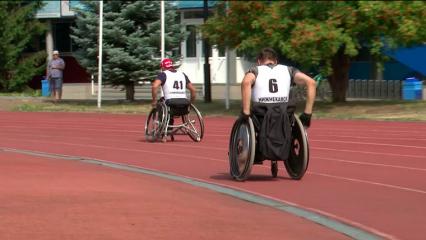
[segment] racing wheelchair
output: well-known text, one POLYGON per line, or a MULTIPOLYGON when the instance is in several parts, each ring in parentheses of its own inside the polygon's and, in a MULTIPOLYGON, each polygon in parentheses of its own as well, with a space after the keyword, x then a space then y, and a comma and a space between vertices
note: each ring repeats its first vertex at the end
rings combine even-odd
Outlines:
POLYGON ((309 151, 308 140, 306 131, 299 118, 294 112, 295 107, 287 107, 287 111, 289 127, 291 133, 288 140, 287 148, 290 152, 283 154, 287 156, 273 159, 265 159, 264 155, 259 150, 259 139, 261 127, 262 116, 254 114, 247 118, 240 116, 235 122, 232 128, 229 144, 229 150, 228 154, 230 167, 230 173, 233 178, 238 181, 243 181, 247 179, 254 164, 262 164, 266 160, 271 160, 271 171, 272 177, 277 177, 278 173, 278 162, 284 162, 285 169, 290 177, 295 180, 300 180, 304 175, 308 167, 309 159, 309 151))
POLYGON ((166 102, 162 97, 157 103, 156 107, 151 110, 146 120, 145 127, 145 139, 150 142, 154 142, 158 140, 165 142, 167 141, 167 137, 170 136, 172 141, 174 141, 174 135, 188 135, 193 141, 198 142, 202 140, 204 133, 204 123, 201 114, 197 108, 186 99, 174 99, 175 101, 166 102))

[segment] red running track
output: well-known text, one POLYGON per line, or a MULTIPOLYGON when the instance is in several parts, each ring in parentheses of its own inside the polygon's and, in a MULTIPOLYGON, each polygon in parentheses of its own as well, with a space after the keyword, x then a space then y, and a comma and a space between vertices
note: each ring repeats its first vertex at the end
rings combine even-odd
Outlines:
POLYGON ((344 222, 381 235, 391 239, 424 239, 426 218, 426 123, 317 120, 309 130, 311 157, 309 170, 301 181, 290 180, 281 166, 279 179, 271 179, 268 165, 261 166, 255 165, 248 182, 234 182, 229 176, 228 171, 227 151, 229 134, 234 118, 221 118, 217 117, 205 119, 206 130, 205 137, 201 143, 195 143, 185 136, 177 136, 175 142, 159 143, 146 143, 143 138, 144 116, 132 115, 85 114, 67 113, 16 113, 0 112, 0 147, 28 150, 93 158, 128 164, 189 177, 249 191, 296 205, 302 208, 321 213, 344 222))

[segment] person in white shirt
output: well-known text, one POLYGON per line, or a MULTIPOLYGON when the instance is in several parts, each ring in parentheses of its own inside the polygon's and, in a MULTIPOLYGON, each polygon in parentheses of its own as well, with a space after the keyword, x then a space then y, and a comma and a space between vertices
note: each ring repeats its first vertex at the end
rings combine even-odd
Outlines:
POLYGON ((164 95, 165 103, 172 107, 182 107, 189 106, 189 104, 194 102, 196 97, 196 90, 195 88, 185 73, 182 72, 175 69, 173 65, 173 60, 166 58, 161 61, 161 67, 162 71, 156 78, 152 83, 152 106, 155 108, 157 104, 157 95, 159 87, 161 86, 164 95), (187 88, 190 92, 190 99, 187 98, 186 92, 187 88))
POLYGON ((293 67, 278 64, 277 55, 275 51, 271 48, 262 49, 257 58, 257 65, 249 70, 245 75, 241 83, 242 105, 242 113, 243 117, 248 117, 251 113, 251 102, 256 103, 286 103, 289 101, 290 87, 293 83, 299 85, 305 85, 307 89, 307 94, 305 106, 303 113, 300 116, 300 120, 305 127, 309 127, 311 123, 311 119, 316 92, 316 85, 315 80, 293 67))

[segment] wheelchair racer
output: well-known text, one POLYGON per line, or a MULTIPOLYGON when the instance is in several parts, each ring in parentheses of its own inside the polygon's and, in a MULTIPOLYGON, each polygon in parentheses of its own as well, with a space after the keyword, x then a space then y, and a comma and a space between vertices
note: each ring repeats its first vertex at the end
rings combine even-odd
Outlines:
POLYGON ((254 103, 286 103, 289 101, 290 89, 291 84, 304 85, 307 87, 307 94, 305 106, 303 113, 300 116, 300 120, 305 127, 309 127, 311 123, 311 119, 316 92, 316 85, 315 80, 293 67, 280 64, 278 64, 277 55, 275 51, 271 48, 265 48, 258 54, 257 61, 257 66, 251 68, 245 75, 241 83, 242 105, 242 114, 246 119, 251 113, 251 101, 254 103))
POLYGON ((155 108, 157 104, 157 93, 160 86, 161 86, 164 95, 165 103, 170 106, 177 107, 183 107, 188 106, 195 101, 196 95, 196 90, 185 73, 177 70, 173 67, 173 62, 170 58, 166 58, 161 61, 160 67, 162 71, 156 78, 152 83, 152 107, 155 108), (187 99, 186 90, 187 88, 190 92, 190 100, 187 99))

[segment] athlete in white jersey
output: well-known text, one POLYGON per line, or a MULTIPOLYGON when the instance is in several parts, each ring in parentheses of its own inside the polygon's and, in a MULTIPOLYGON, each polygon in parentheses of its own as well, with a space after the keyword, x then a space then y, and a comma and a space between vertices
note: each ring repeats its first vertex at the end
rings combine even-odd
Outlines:
POLYGON ((304 112, 301 114, 300 119, 305 127, 309 127, 316 93, 316 85, 315 80, 295 68, 279 64, 277 64, 277 56, 274 50, 270 48, 264 48, 259 54, 257 60, 257 66, 250 69, 246 74, 241 84, 242 98, 242 103, 243 107, 242 112, 244 116, 250 116, 250 107, 251 101, 261 103, 273 103, 288 102, 290 89, 291 84, 305 85, 307 88, 307 97, 304 112))
POLYGON ((195 88, 192 84, 187 76, 182 72, 174 69, 172 60, 167 58, 161 61, 161 65, 162 71, 152 83, 152 106, 155 107, 157 103, 157 95, 158 89, 161 85, 163 91, 164 97, 166 104, 173 102, 179 102, 185 104, 186 101, 187 105, 195 100, 196 92, 195 88), (190 91, 191 98, 189 103, 186 94, 186 88, 190 91))

